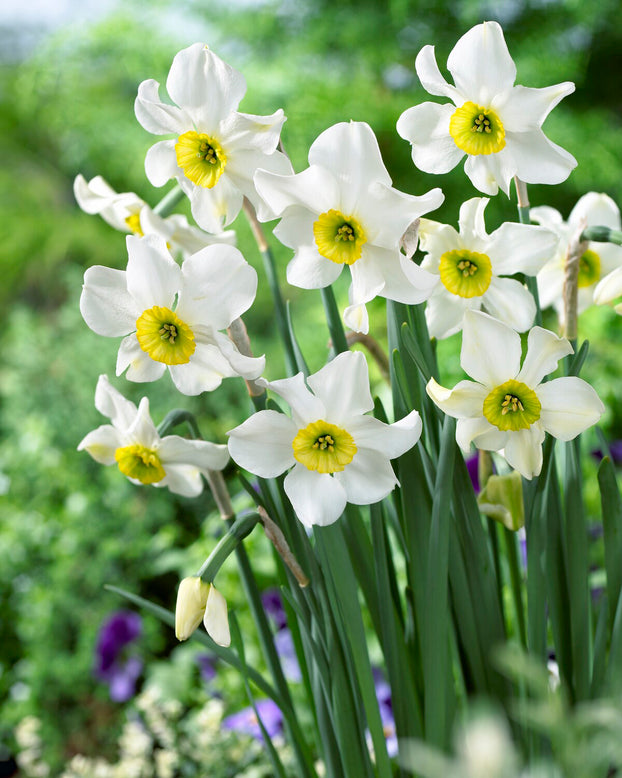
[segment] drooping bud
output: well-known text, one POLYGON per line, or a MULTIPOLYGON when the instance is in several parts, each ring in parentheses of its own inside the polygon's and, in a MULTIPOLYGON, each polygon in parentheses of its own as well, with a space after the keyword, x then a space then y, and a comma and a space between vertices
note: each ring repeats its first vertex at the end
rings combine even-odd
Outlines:
POLYGON ((183 579, 180 583, 177 598, 175 616, 175 631, 177 639, 181 641, 188 639, 199 625, 204 617, 209 594, 212 587, 197 576, 191 576, 183 579))
POLYGON ((230 645, 231 641, 227 611, 227 605, 224 596, 210 583, 203 621, 206 630, 209 636, 220 646, 227 647, 230 645))

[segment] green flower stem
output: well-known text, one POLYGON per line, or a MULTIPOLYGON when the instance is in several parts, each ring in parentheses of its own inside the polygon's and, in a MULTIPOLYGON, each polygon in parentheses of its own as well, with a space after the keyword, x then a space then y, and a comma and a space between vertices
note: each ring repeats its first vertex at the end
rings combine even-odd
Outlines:
POLYGON ((225 561, 237 547, 240 542, 247 536, 261 520, 258 513, 253 513, 240 516, 229 526, 227 532, 220 540, 209 556, 205 561, 196 575, 202 578, 208 583, 213 581, 220 568, 225 561))
POLYGON ((340 313, 339 312, 333 290, 330 285, 320 290, 326 316, 334 353, 338 354, 349 350, 340 313))
POLYGON ((178 183, 176 186, 172 188, 156 206, 153 210, 156 214, 163 218, 169 215, 173 211, 176 206, 184 197, 184 192, 178 183))
POLYGON ((527 635, 523 599, 523 591, 522 576, 520 568, 516 533, 504 527, 504 535, 506 551, 506 556, 509 568, 511 588, 516 614, 519 634, 521 643, 526 650, 527 648, 527 635))
POLYGON ((252 231, 262 258, 266 275, 273 299, 277 326, 284 347, 286 367, 288 375, 294 375, 297 371, 295 349, 291 339, 286 308, 279 285, 275 262, 252 203, 245 196, 243 204, 243 209, 252 231))
MULTIPOLYGON (((518 215, 520 224, 530 224, 530 207, 527 190, 527 185, 516 176, 514 178, 517 195, 518 205, 518 215)), ((532 295, 536 304, 536 309, 535 324, 542 327, 542 315, 536 278, 533 276, 526 276, 525 281, 527 288, 532 295)))
POLYGON ((590 226, 583 231, 580 237, 581 241, 607 242, 622 246, 622 231, 614 230, 605 226, 590 226))
POLYGON ((169 433, 171 429, 184 423, 188 423, 192 436, 196 439, 203 439, 197 424, 195 416, 189 411, 182 409, 173 409, 167 414, 163 420, 157 427, 158 434, 163 437, 169 433))

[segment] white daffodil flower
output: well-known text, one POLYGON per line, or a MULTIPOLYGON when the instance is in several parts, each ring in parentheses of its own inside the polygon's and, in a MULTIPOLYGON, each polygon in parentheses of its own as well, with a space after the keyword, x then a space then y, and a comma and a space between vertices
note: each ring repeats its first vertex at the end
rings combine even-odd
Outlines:
POLYGON ((116 230, 141 236, 153 234, 163 238, 173 253, 180 252, 184 258, 211 244, 218 243, 235 244, 236 237, 233 229, 212 236, 189 224, 187 218, 181 214, 174 214, 162 219, 144 200, 134 193, 117 193, 101 176, 97 176, 88 181, 79 173, 74 182, 74 196, 81 209, 87 213, 99 215, 116 230))
POLYGON ((183 641, 189 638, 202 621, 208 634, 219 645, 228 647, 231 642, 226 601, 222 594, 210 583, 206 583, 199 576, 186 577, 180 582, 177 598, 175 616, 175 629, 177 640, 183 641))
POLYGON ((485 22, 474 27, 461 37, 448 57, 447 66, 453 77, 455 86, 446 82, 437 66, 433 46, 427 44, 416 58, 416 70, 423 87, 432 95, 449 98, 453 103, 440 104, 428 102, 407 109, 397 121, 398 134, 413 145, 412 155, 415 166, 426 172, 440 174, 452 170, 466 154, 465 171, 475 187, 486 194, 495 195, 499 187, 508 195, 511 180, 515 175, 527 183, 557 184, 565 180, 577 163, 569 153, 546 138, 541 127, 549 112, 567 95, 574 91, 574 83, 568 82, 537 89, 514 85, 517 69, 509 54, 502 29, 497 22, 485 22))
POLYGON ((241 209, 244 195, 252 202, 261 218, 271 218, 251 182, 258 167, 281 173, 291 173, 291 166, 285 155, 276 150, 285 118, 281 108, 269 117, 239 113, 236 109, 246 90, 244 77, 214 54, 207 46, 197 43, 177 53, 174 59, 166 83, 168 93, 176 105, 162 102, 159 97, 159 83, 152 79, 140 83, 135 105, 136 118, 146 130, 157 135, 176 135, 175 139, 158 142, 146 153, 145 168, 148 179, 155 186, 161 186, 172 178, 176 178, 190 199, 193 217, 201 227, 212 233, 218 233, 235 219, 241 209))
POLYGON ((488 198, 472 198, 461 205, 458 233, 451 226, 425 219, 421 219, 419 231, 420 247, 427 254, 420 267, 435 275, 437 282, 426 305, 426 317, 430 335, 439 339, 445 338, 461 330, 465 311, 483 309, 521 333, 533 324, 536 308, 533 297, 523 284, 516 280, 502 277, 519 273, 535 275, 552 254, 557 243, 555 234, 543 228, 506 222, 489 236, 486 232, 484 221, 484 210, 489 202, 488 198))
POLYGON ((479 449, 501 452, 511 467, 528 479, 539 474, 542 466, 542 443, 546 432, 564 441, 570 440, 597 422, 605 409, 593 388, 579 377, 561 377, 542 383, 544 377, 555 370, 559 359, 573 353, 571 343, 540 327, 534 327, 529 331, 527 352, 521 367, 521 339, 519 334, 505 324, 482 312, 466 311, 464 318, 463 337, 460 362, 463 369, 475 381, 463 380, 450 391, 431 378, 426 388, 428 394, 438 407, 450 416, 457 418, 456 439, 461 449, 468 451, 472 442, 479 449))
POLYGON ((292 418, 273 410, 259 411, 230 432, 229 449, 232 458, 243 468, 263 478, 273 478, 293 467, 284 480, 285 491, 300 521, 306 526, 331 524, 341 516, 347 502, 362 505, 374 503, 386 497, 398 483, 390 461, 414 446, 421 434, 421 420, 417 410, 390 426, 366 414, 373 408, 366 360, 361 352, 343 352, 307 380, 306 386, 302 372, 291 378, 270 382, 260 379, 262 384, 284 399, 291 408, 292 418))
MULTIPOLYGON (((587 226, 601 225, 617 230, 621 229, 620 212, 615 202, 607 194, 590 192, 578 199, 566 223, 558 211, 548 206, 535 207, 530 210, 530 218, 555 233, 558 239, 557 249, 552 259, 542 268, 537 277, 540 302, 543 308, 553 305, 563 323, 563 291, 566 268, 566 258, 569 246, 572 242, 577 240, 583 229, 587 226)), ((594 302, 603 302, 601 286, 597 300, 597 286, 606 276, 622 266, 622 247, 604 242, 589 242, 580 259, 578 279, 578 313, 582 312, 594 302)))
POLYGON ((199 440, 189 440, 176 435, 160 437, 149 413, 149 399, 143 398, 138 407, 111 386, 106 376, 102 374, 98 381, 95 396, 95 406, 99 412, 108 417, 112 423, 101 426, 87 434, 78 446, 78 450, 85 450, 98 462, 105 465, 117 464, 121 472, 135 484, 151 484, 157 487, 167 487, 172 492, 188 497, 195 497, 204 490, 201 475, 210 470, 223 470, 229 459, 227 446, 199 440))
POLYGON ((432 279, 400 252, 400 241, 409 226, 422 215, 438 207, 445 199, 440 189, 434 189, 419 197, 408 195, 393 188, 372 129, 362 121, 334 125, 322 133, 311 146, 309 153, 309 168, 297 175, 278 175, 260 169, 254 178, 258 193, 282 220, 273 232, 283 244, 295 250, 294 257, 287 267, 287 279, 290 284, 306 289, 324 288, 335 281, 346 264, 350 267, 352 282, 349 292, 350 305, 344 313, 345 322, 351 329, 366 333, 369 326, 365 304, 378 295, 403 303, 418 303, 426 298, 432 279))
POLYGON ((163 239, 152 235, 143 237, 130 236, 126 238, 129 258, 126 272, 96 265, 85 272, 80 308, 87 325, 98 334, 110 337, 125 336, 118 352, 116 371, 118 376, 127 369, 127 378, 132 381, 145 382, 156 380, 168 369, 177 388, 182 394, 195 395, 217 388, 224 377, 239 376, 249 379, 257 378, 264 369, 265 359, 248 357, 241 354, 227 336, 221 332, 250 307, 254 299, 257 285, 257 274, 235 247, 224 245, 211 245, 188 257, 180 267, 170 255, 163 239))

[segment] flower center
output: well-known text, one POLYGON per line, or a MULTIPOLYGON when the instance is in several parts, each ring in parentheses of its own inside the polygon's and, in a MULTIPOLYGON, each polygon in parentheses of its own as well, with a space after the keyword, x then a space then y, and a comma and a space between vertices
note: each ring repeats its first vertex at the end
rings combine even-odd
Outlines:
POLYGON ((140 219, 140 212, 133 213, 124 220, 128 228, 132 233, 142 237, 144 233, 141 226, 140 219))
POLYGON ((490 259, 487 255, 466 250, 451 250, 443 254, 440 259, 439 269, 441 282, 450 293, 466 298, 478 297, 483 295, 487 290, 490 284, 492 276, 492 267, 490 259))
POLYGON ((337 210, 332 209, 319 215, 312 227, 316 245, 320 254, 334 263, 351 265, 361 257, 362 247, 366 242, 366 237, 363 229, 359 222, 353 217, 347 217, 337 210))
POLYGON ((187 364, 196 347, 195 339, 192 330, 173 311, 164 307, 155 306, 150 309, 144 311, 136 321, 136 333, 140 348, 154 360, 169 365, 187 364))
POLYGON ((580 289, 590 286, 598 281, 601 275, 601 264, 599 254, 589 249, 584 252, 579 261, 578 285, 580 289))
POLYGON ((140 444, 137 444, 119 448, 115 452, 115 459, 121 472, 125 475, 139 481, 144 484, 150 484, 157 483, 164 479, 166 473, 156 452, 140 444))
POLYGON ((309 424, 303 429, 299 430, 292 444, 295 459, 309 469, 323 473, 331 473, 343 471, 346 465, 350 463, 357 452, 357 448, 352 437, 346 430, 321 420, 309 424))
POLYGON ((456 109, 450 118, 449 131, 458 148, 470 155, 490 154, 500 152, 506 145, 504 127, 497 113, 491 108, 485 108, 469 101, 456 109))
POLYGON ((175 148, 178 166, 183 170, 185 176, 195 184, 202 187, 211 188, 215 186, 224 171, 226 164, 226 156, 220 144, 213 138, 205 134, 190 131, 179 136, 175 148))
POLYGON ((483 414, 488 421, 502 431, 517 431, 523 429, 527 429, 540 418, 541 404, 535 392, 522 382, 511 379, 491 391, 483 402, 483 414))

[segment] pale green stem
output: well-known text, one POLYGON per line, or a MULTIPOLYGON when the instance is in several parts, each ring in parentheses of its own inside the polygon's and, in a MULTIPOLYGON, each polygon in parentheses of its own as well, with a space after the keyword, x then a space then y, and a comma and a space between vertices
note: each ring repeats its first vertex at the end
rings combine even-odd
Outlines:
POLYGON ((169 215, 180 201, 184 198, 184 193, 178 183, 174 188, 170 190, 156 206, 153 210, 156 214, 163 218, 169 215))

